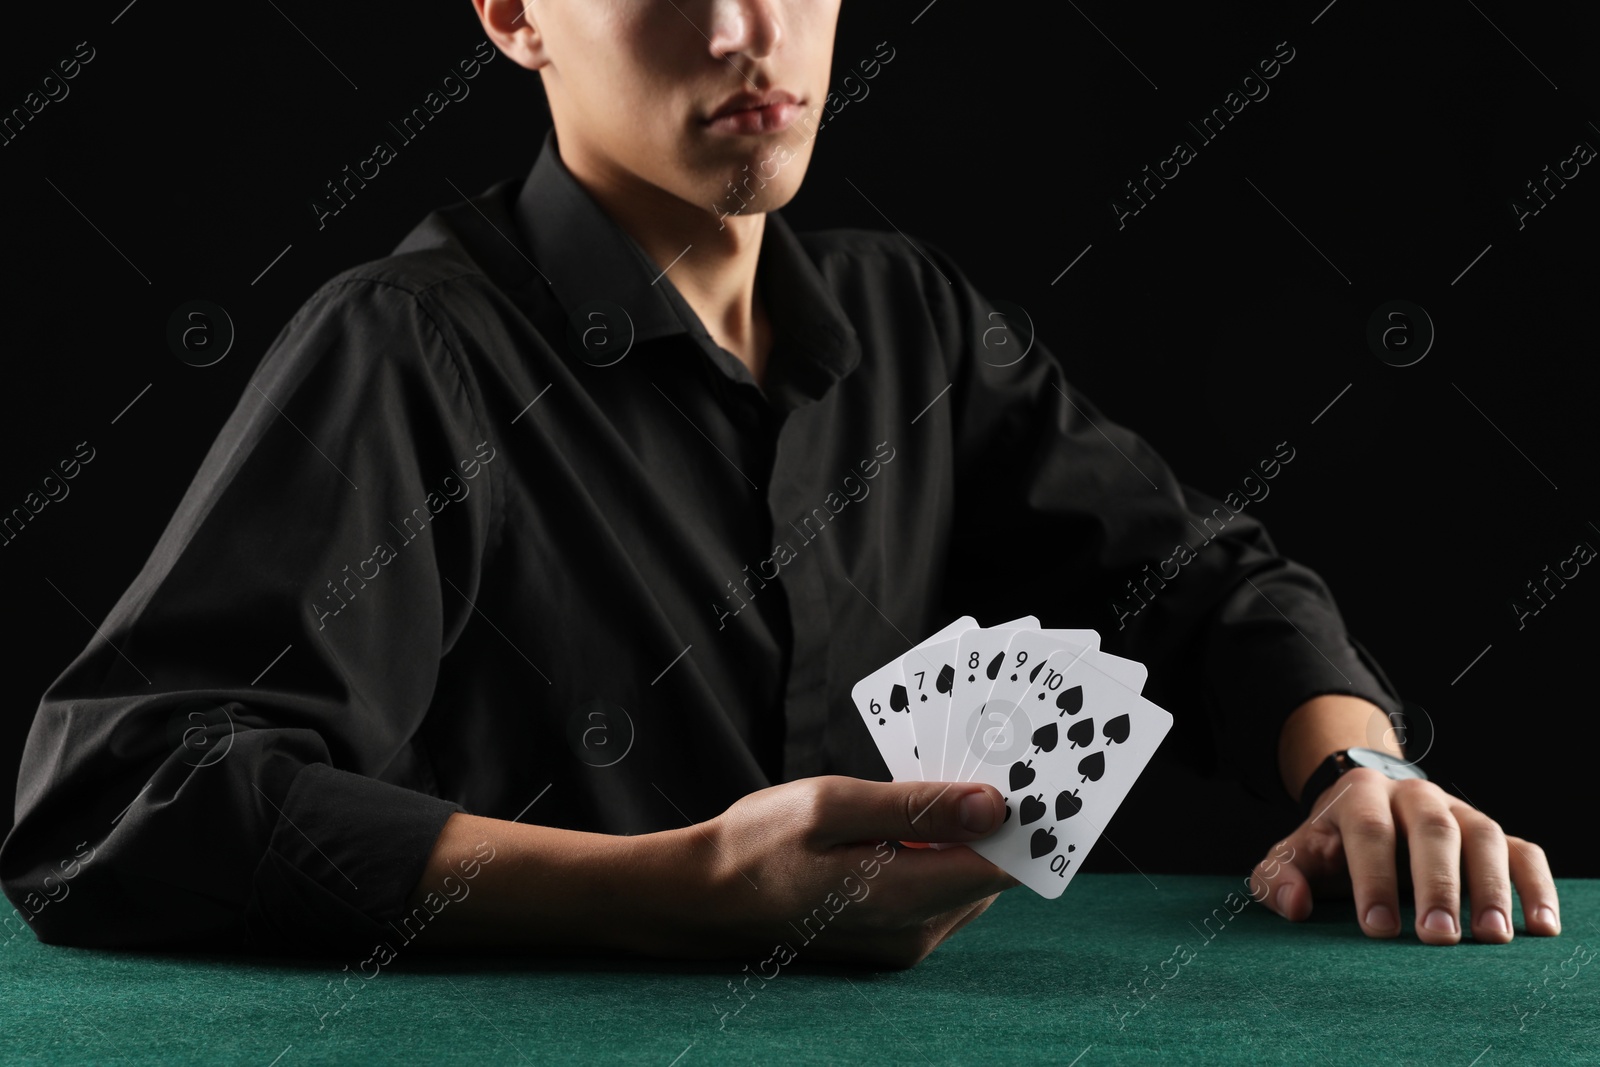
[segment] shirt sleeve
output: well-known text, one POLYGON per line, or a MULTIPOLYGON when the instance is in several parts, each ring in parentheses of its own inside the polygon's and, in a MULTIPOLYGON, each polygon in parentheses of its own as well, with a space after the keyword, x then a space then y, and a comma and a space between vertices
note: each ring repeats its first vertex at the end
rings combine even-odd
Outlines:
MULTIPOLYGON (((1266 443, 1256 469, 1220 499, 1184 484, 1144 438, 1113 421, 1067 381, 1061 360, 1037 339, 1023 356, 1029 330, 982 296, 941 249, 923 244, 940 277, 926 270, 924 282, 951 378, 955 479, 955 530, 949 581, 950 608, 989 621, 1035 613, 1046 626, 1091 627, 1101 632, 1103 651, 1140 660, 1150 671, 1144 695, 1175 714, 1168 746, 1203 771, 1220 764, 1258 798, 1281 807, 1293 803, 1278 775, 1277 741, 1289 713, 1312 696, 1336 692, 1359 696, 1398 717, 1402 702, 1365 650, 1350 638, 1330 590, 1315 572, 1281 554, 1251 509, 1295 456, 1292 442, 1266 443)), ((1376 744, 1391 722, 1375 711, 1370 744, 1376 744)))
POLYGON ((147 561, 85 649, 44 694, 25 746, 17 790, 17 822, 0 851, 0 882, 18 912, 45 942, 101 947, 199 945, 264 949, 369 949, 386 921, 399 915, 454 804, 432 795, 426 752, 416 742, 442 663, 472 611, 494 508, 494 450, 481 431, 474 382, 442 331, 426 293, 346 272, 319 289, 277 335, 147 561))

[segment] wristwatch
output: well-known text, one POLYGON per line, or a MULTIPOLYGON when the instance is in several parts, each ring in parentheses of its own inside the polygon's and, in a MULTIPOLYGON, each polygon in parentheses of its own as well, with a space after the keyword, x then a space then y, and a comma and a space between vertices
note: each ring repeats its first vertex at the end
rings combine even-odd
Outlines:
POLYGON ((1367 767, 1378 771, 1391 779, 1428 779, 1427 774, 1414 764, 1384 751, 1357 747, 1338 751, 1329 756, 1312 772, 1303 789, 1300 801, 1304 817, 1309 817, 1318 798, 1343 774, 1356 767, 1367 767))

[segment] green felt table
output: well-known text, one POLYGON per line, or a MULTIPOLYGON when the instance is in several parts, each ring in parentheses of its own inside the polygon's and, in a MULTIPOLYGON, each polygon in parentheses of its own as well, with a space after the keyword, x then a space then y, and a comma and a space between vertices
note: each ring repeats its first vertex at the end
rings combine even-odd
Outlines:
POLYGON ((1560 880, 1564 933, 1555 939, 1519 935, 1508 945, 1423 946, 1412 936, 1377 942, 1360 935, 1348 902, 1326 902, 1307 923, 1293 925, 1232 893, 1243 886, 1234 878, 1084 874, 1055 902, 1015 889, 922 964, 906 971, 867 972, 809 965, 799 938, 797 958, 781 968, 761 961, 700 963, 440 957, 406 952, 338 994, 344 962, 92 951, 39 945, 26 931, 0 946, 0 1061, 7 1063, 225 1063, 285 1067, 308 1063, 635 1063, 682 1067, 705 1063, 1026 1064, 1453 1064, 1459 1067, 1600 1062, 1600 881, 1560 880), (747 982, 750 995, 736 1001, 729 987, 759 969, 777 977, 747 982))

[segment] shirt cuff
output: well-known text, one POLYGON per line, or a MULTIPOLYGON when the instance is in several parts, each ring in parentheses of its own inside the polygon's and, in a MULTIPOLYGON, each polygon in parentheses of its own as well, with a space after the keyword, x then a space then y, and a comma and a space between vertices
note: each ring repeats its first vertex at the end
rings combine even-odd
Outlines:
POLYGON ((246 917, 249 940, 257 948, 365 952, 396 935, 389 921, 400 919, 449 815, 462 810, 460 804, 315 762, 298 771, 284 799, 265 854, 256 871, 246 917))
POLYGON ((1365 742, 1368 747, 1381 747, 1386 731, 1401 728, 1402 699, 1374 659, 1356 639, 1347 636, 1342 647, 1329 647, 1328 641, 1315 648, 1298 634, 1291 634, 1265 645, 1251 645, 1248 668, 1237 662, 1216 667, 1207 687, 1223 765, 1251 794, 1275 806, 1298 811, 1298 802, 1284 787, 1279 769, 1278 744, 1283 725, 1295 710, 1316 695, 1343 694, 1364 698, 1381 708, 1388 718, 1375 713, 1365 742))

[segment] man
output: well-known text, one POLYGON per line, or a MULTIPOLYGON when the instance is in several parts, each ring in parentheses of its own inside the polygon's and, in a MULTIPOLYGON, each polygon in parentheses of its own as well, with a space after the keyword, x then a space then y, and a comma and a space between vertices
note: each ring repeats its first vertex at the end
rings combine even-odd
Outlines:
MULTIPOLYGON (((848 698, 849 683, 963 611, 989 622, 1037 610, 1054 626, 1104 612, 1124 581, 1225 505, 1181 486, 1157 454, 1068 386, 1053 355, 986 361, 981 339, 994 311, 944 254, 891 233, 794 234, 778 214, 806 173, 829 83, 838 0, 473 0, 498 52, 541 75, 555 126, 531 175, 430 215, 390 257, 343 272, 310 298, 274 343, 151 557, 91 644, 45 695, 25 752, 15 826, 0 853, 4 889, 45 941, 94 945, 199 943, 357 950, 430 931, 423 944, 620 950, 678 957, 765 951, 849 876, 870 871, 874 887, 805 950, 816 957, 907 966, 975 917, 1015 881, 967 848, 885 850, 883 840, 970 842, 998 827, 1001 796, 989 785, 887 782, 848 698)), ((1151 665, 1150 695, 1197 727, 1202 713, 1235 773, 1267 800, 1305 800, 1318 812, 1253 872, 1255 893, 1287 919, 1305 918, 1316 893, 1353 892, 1365 935, 1400 934, 1396 844, 1408 842, 1420 940, 1457 942, 1465 860, 1476 940, 1509 941, 1513 885, 1534 935, 1558 933, 1557 899, 1542 852, 1432 784, 1357 767, 1311 798, 1299 794, 1332 752, 1373 744, 1399 703, 1350 641, 1318 576, 1279 555, 1257 521, 1230 506, 1231 521, 1106 647, 1151 665)))

